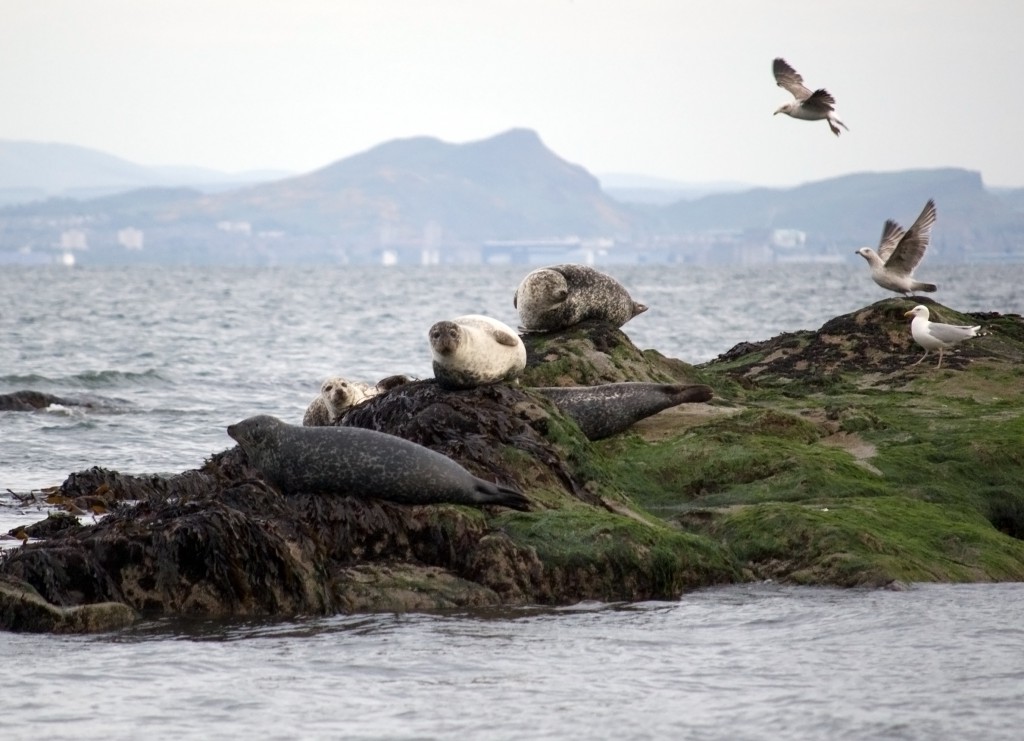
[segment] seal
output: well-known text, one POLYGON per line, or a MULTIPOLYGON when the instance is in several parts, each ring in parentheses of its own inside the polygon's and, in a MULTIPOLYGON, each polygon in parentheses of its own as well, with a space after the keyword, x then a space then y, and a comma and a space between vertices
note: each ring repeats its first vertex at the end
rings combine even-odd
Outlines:
POLYGON ((519 510, 529 510, 530 502, 521 492, 488 482, 473 475, 455 461, 435 451, 402 438, 378 431, 353 427, 310 427, 290 425, 270 415, 257 415, 227 427, 228 435, 238 442, 251 465, 283 493, 332 493, 375 498, 406 504, 454 503, 478 506, 499 505, 519 510))
POLYGON ((322 426, 334 424, 348 409, 370 398, 378 393, 378 389, 361 382, 353 382, 339 376, 331 376, 324 380, 321 386, 320 393, 309 405, 304 415, 302 425, 307 426, 322 426))
POLYGON ((433 369, 436 380, 444 389, 466 389, 488 384, 512 380, 522 372, 526 364, 526 349, 519 335, 507 325, 493 318, 481 315, 464 315, 449 321, 440 321, 431 326, 428 335, 432 352, 433 369))
POLYGON ((586 320, 598 320, 620 327, 637 315, 646 311, 648 307, 633 300, 627 290, 616 280, 588 266, 573 264, 562 264, 534 270, 524 277, 517 288, 513 300, 513 305, 518 311, 522 327, 526 331, 550 332, 567 328, 586 320))
POLYGON ((599 440, 624 431, 637 421, 679 404, 709 401, 713 395, 712 389, 705 385, 661 384, 644 382, 622 382, 589 386, 559 387, 532 387, 531 391, 536 391, 551 400, 557 408, 576 422, 589 440, 599 440))

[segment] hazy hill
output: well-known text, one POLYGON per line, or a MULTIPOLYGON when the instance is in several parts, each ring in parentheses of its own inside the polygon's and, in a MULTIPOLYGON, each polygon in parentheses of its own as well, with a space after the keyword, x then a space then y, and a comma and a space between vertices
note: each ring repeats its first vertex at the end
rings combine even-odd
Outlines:
POLYGON ((752 185, 730 181, 721 181, 702 183, 693 183, 629 173, 606 173, 597 175, 604 191, 616 200, 626 203, 664 205, 683 200, 691 200, 715 193, 728 193, 750 190, 752 185))
POLYGON ((984 186, 980 173, 961 169, 945 168, 884 173, 858 173, 784 189, 757 188, 740 193, 710 195, 696 200, 679 202, 663 208, 655 217, 659 231, 670 233, 693 232, 715 229, 797 229, 807 232, 809 241, 821 247, 831 245, 874 245, 878 240, 885 219, 892 218, 909 228, 929 198, 935 198, 938 210, 938 224, 933 233, 934 252, 950 252, 984 246, 987 251, 1001 251, 1007 248, 1020 248, 1024 234, 1024 214, 1014 211, 1009 200, 989 192, 984 186))
POLYGON ((228 173, 197 167, 144 166, 96 150, 69 144, 0 140, 0 205, 24 203, 56 196, 86 199, 152 186, 194 186, 205 190, 232 187, 284 176, 288 173, 269 171, 257 171, 245 173, 228 173))
MULTIPOLYGON (((890 217, 909 227, 929 198, 935 198, 939 213, 930 261, 1019 260, 1024 252, 1024 189, 987 190, 977 172, 951 168, 883 173, 860 173, 787 188, 757 188, 682 199, 668 205, 623 203, 608 196, 594 176, 550 151, 532 130, 514 129, 484 140, 457 145, 426 137, 390 141, 307 174, 215 193, 156 185, 85 201, 63 198, 0 208, 0 263, 39 259, 72 248, 83 262, 304 263, 379 261, 383 250, 404 252, 402 259, 418 261, 427 248, 444 260, 473 260, 486 239, 527 240, 572 236, 614 239, 619 260, 640 249, 644 260, 741 262, 775 259, 774 229, 804 232, 806 240, 780 245, 787 259, 812 259, 825 253, 851 260, 854 248, 877 242, 884 220, 890 217)), ((117 159, 87 155, 81 161, 109 168, 111 183, 148 175, 117 159)), ((61 176, 68 187, 76 182, 73 168, 61 176)))
POLYGON ((629 209, 605 195, 598 181, 583 168, 565 161, 549 150, 532 130, 515 129, 482 141, 454 145, 434 138, 421 137, 391 141, 308 174, 204 199, 200 210, 211 217, 249 220, 258 229, 278 229, 292 234, 331 233, 362 242, 423 240, 425 231, 449 242, 474 243, 487 239, 537 238, 568 235, 613 236, 628 232, 632 220, 629 209))

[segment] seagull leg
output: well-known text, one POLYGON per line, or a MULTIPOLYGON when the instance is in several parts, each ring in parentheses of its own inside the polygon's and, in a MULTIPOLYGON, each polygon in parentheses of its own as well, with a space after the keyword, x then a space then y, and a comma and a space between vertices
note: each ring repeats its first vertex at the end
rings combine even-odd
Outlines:
POLYGON ((912 363, 910 367, 914 367, 918 365, 926 358, 928 354, 928 350, 926 349, 924 354, 919 360, 914 363, 912 363))
POLYGON ((941 366, 943 355, 943 348, 939 347, 939 358, 937 366, 937 369, 942 367, 941 366))

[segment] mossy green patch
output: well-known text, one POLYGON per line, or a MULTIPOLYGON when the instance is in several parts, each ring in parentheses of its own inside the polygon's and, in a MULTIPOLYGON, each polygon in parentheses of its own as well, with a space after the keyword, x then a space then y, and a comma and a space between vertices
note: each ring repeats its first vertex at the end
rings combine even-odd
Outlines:
POLYGON ((604 594, 603 599, 629 599, 632 594, 651 594, 661 598, 676 598, 683 589, 735 581, 739 578, 739 570, 730 552, 712 539, 703 536, 581 505, 529 514, 510 513, 500 518, 501 525, 517 545, 533 548, 547 569, 554 569, 568 576, 584 574, 594 582, 595 594, 604 594))
POLYGON ((647 443, 634 437, 624 437, 605 443, 603 449, 617 464, 608 471, 614 486, 628 492, 635 501, 654 512, 670 518, 674 512, 697 506, 712 506, 769 501, 823 500, 853 496, 878 496, 888 492, 877 476, 859 465, 848 452, 814 443, 821 438, 821 430, 799 416, 768 409, 750 409, 736 415, 707 423, 661 443, 647 443))
POLYGON ((733 508, 713 519, 706 532, 731 546, 737 558, 761 578, 778 578, 799 583, 826 583, 848 586, 881 585, 894 581, 979 581, 1024 579, 1024 543, 1001 534, 990 523, 974 511, 893 496, 865 499, 850 499, 825 506, 775 503, 733 508))

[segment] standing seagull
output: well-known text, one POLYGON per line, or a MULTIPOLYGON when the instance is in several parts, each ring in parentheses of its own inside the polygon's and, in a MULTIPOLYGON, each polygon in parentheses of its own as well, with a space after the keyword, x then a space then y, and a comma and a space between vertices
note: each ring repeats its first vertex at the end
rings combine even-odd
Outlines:
POLYGON ((802 77, 783 58, 775 58, 773 64, 773 71, 777 84, 792 94, 795 100, 779 107, 773 115, 784 113, 794 118, 813 121, 825 119, 828 123, 830 128, 837 137, 841 134, 838 125, 849 131, 848 127, 834 115, 835 98, 823 88, 813 92, 804 85, 802 77))
POLYGON ((911 295, 916 291, 935 292, 937 285, 913 280, 913 272, 922 259, 928 246, 931 228, 935 222, 937 216, 934 202, 930 199, 909 231, 905 231, 895 222, 888 219, 885 224, 877 253, 869 247, 863 247, 855 252, 867 260, 873 280, 882 287, 895 292, 911 295))
POLYGON ((908 317, 913 317, 911 324, 911 334, 916 343, 925 349, 925 354, 910 367, 918 365, 924 360, 930 350, 938 350, 939 356, 937 368, 941 368, 943 353, 944 349, 950 348, 963 341, 978 335, 981 326, 953 325, 929 321, 929 309, 923 305, 918 305, 904 314, 908 317))

